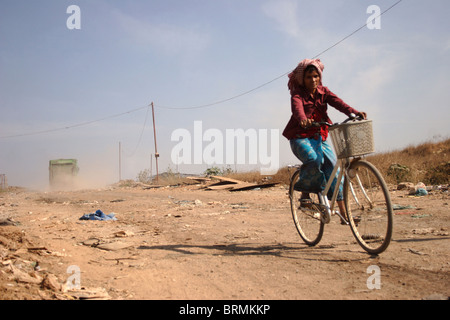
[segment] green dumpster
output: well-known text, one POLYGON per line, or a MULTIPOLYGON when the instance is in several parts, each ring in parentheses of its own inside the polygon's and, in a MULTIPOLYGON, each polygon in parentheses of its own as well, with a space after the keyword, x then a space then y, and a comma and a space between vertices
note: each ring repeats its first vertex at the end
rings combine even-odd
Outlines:
POLYGON ((73 186, 79 170, 78 165, 76 159, 59 159, 55 160, 49 160, 49 179, 51 187, 69 187, 73 186))

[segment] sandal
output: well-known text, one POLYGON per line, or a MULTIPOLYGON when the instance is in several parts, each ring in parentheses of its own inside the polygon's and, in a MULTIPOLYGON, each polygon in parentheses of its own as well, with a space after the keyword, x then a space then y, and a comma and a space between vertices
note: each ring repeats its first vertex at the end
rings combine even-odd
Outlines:
POLYGON ((305 208, 311 208, 313 204, 313 203, 312 199, 308 198, 301 198, 300 201, 300 207, 305 208))

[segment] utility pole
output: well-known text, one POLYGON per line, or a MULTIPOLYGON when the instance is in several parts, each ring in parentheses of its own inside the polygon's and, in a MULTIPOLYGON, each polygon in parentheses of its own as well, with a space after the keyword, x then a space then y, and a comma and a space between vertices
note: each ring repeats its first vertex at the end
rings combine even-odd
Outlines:
POLYGON ((153 170, 152 172, 153 168, 153 154, 151 154, 150 157, 150 182, 153 182, 153 170))
POLYGON ((156 128, 155 125, 154 105, 152 101, 151 103, 153 120, 154 138, 155 148, 155 153, 156 171, 156 180, 158 183, 159 179, 158 164, 158 159, 159 155, 157 149, 156 128))
POLYGON ((121 178, 121 142, 119 142, 119 181, 123 180, 121 178))

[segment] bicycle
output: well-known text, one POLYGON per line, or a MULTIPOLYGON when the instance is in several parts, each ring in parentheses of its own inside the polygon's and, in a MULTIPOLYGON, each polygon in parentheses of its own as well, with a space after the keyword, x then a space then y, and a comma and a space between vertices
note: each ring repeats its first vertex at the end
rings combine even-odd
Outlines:
POLYGON ((295 168, 290 180, 289 194, 292 214, 296 228, 300 236, 307 245, 315 247, 322 239, 325 224, 330 223, 332 214, 337 214, 345 224, 349 225, 355 238, 361 247, 370 254, 379 254, 386 250, 391 241, 393 229, 393 209, 388 189, 382 176, 376 167, 368 161, 363 159, 364 155, 374 152, 372 128, 372 121, 354 117, 353 113, 349 118, 340 123, 330 124, 325 122, 313 123, 314 126, 329 125, 329 132, 338 160, 328 181, 323 191, 315 193, 310 193, 310 198, 306 203, 301 199, 302 190, 296 190, 295 186, 300 177, 301 165, 289 166, 289 170, 295 168), (333 209, 335 204, 342 178, 344 178, 343 187, 343 192, 346 215, 333 209), (327 196, 335 177, 338 172, 337 182, 330 201, 327 196))

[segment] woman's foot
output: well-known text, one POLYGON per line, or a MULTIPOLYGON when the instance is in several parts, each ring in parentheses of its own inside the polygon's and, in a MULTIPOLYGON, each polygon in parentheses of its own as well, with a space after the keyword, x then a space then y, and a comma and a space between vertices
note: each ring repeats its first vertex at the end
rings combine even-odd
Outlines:
POLYGON ((300 207, 305 208, 311 208, 313 203, 311 198, 310 197, 309 193, 302 193, 302 195, 300 199, 300 207))
POLYGON ((311 199, 300 199, 300 207, 305 208, 311 208, 313 203, 311 199))

